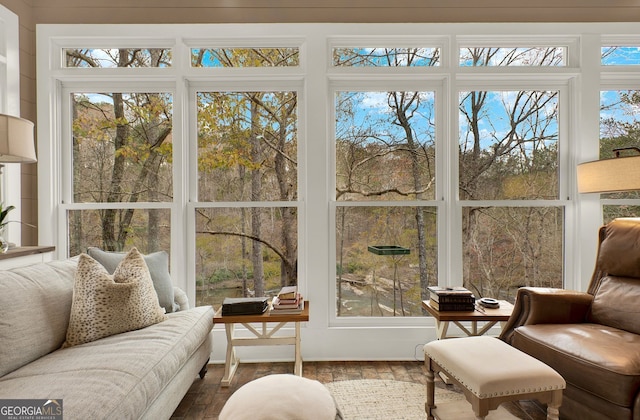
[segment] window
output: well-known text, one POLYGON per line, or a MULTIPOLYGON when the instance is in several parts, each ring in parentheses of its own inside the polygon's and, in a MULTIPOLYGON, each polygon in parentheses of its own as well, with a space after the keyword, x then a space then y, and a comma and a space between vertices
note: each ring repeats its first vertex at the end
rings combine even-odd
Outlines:
POLYGON ((467 47, 460 49, 460 66, 485 66, 489 67, 498 66, 561 66, 566 65, 566 47, 506 47, 467 47))
MULTIPOLYGON (((68 196, 68 255, 76 255, 92 245, 110 251, 124 251, 136 245, 142 253, 160 250, 170 251, 171 210, 157 207, 151 203, 170 203, 173 199, 173 94, 156 90, 142 91, 113 90, 105 92, 102 85, 96 83, 95 90, 71 91, 67 97, 71 112, 64 124, 69 127, 71 138, 65 138, 69 152, 63 155, 71 160, 70 190, 65 192, 68 196)), ((65 49, 65 66, 75 68, 130 68, 163 67, 170 63, 170 49, 65 49)))
MULTIPOLYGON (((608 159, 617 156, 635 155, 640 154, 640 119, 637 111, 640 104, 640 81, 634 80, 630 83, 624 82, 630 89, 621 89, 603 90, 600 94, 600 150, 599 155, 600 159, 608 159)), ((629 192, 601 194, 603 206, 603 221, 608 222, 618 217, 632 217, 640 215, 640 193, 636 191, 629 192)), ((628 79, 628 76, 624 76, 628 70, 633 71, 634 66, 640 64, 639 53, 640 49, 636 46, 608 46, 602 48, 602 64, 608 66, 619 66, 620 74, 615 73, 615 78, 628 79)), ((608 84, 613 84, 609 79, 608 84)), ((622 83, 616 82, 617 86, 622 83)))
MULTIPOLYGON (((224 297, 275 296, 282 286, 297 285, 298 243, 297 221, 298 173, 298 138, 297 131, 298 109, 298 96, 296 91, 247 91, 225 92, 200 91, 196 93, 198 128, 198 202, 216 203, 214 208, 196 207, 196 262, 197 284, 196 299, 198 303, 220 305, 224 297)), ((241 62, 246 58, 243 52, 238 52, 241 62)), ((228 53, 223 56, 231 61, 235 58, 228 53)), ((287 52, 273 51, 278 56, 287 52)))
POLYGON ((598 226, 612 217, 638 214, 640 199, 635 194, 613 195, 577 194, 575 168, 578 163, 610 155, 613 146, 636 146, 639 80, 633 58, 640 34, 633 24, 450 24, 106 25, 93 26, 91 39, 82 25, 39 25, 38 38, 39 154, 52 158, 39 160, 40 233, 43 243, 55 243, 62 257, 84 251, 90 244, 123 251, 135 245, 145 253, 158 249, 169 251, 174 284, 186 290, 192 303, 219 306, 225 296, 274 295, 281 286, 295 283, 310 301, 309 357, 340 359, 348 347, 353 358, 413 358, 413 349, 435 336, 433 322, 420 308, 430 285, 466 286, 478 295, 513 300, 520 285, 584 289, 593 269, 598 226))
POLYGON ((120 48, 100 49, 90 48, 84 49, 71 48, 62 50, 65 57, 65 67, 72 68, 137 68, 154 67, 159 68, 171 66, 171 49, 161 48, 120 48))
POLYGON ((559 93, 555 91, 482 91, 460 92, 460 115, 459 195, 464 204, 462 210, 463 270, 465 286, 479 295, 513 300, 518 287, 527 286, 562 287, 564 206, 558 202, 558 125, 559 93))
POLYGON ((601 63, 605 66, 619 66, 640 65, 640 48, 637 46, 623 46, 619 45, 617 46, 603 46, 601 49, 601 57, 602 55, 601 63))
POLYGON ((440 49, 435 47, 431 48, 369 48, 357 47, 337 48, 333 48, 333 65, 344 67, 421 67, 436 66, 440 65, 440 49))
POLYGON ((335 137, 336 214, 335 218, 337 283, 337 316, 422 316, 421 300, 429 298, 427 286, 437 284, 437 207, 427 205, 435 196, 435 93, 431 91, 336 91, 335 96, 336 128, 335 137), (375 252, 380 245, 403 248, 405 253, 388 255, 385 251, 375 252))
POLYGON ((285 67, 292 66, 294 67, 299 65, 299 48, 295 47, 290 48, 282 47, 280 48, 214 48, 210 49, 200 48, 195 48, 191 49, 191 67, 285 67))

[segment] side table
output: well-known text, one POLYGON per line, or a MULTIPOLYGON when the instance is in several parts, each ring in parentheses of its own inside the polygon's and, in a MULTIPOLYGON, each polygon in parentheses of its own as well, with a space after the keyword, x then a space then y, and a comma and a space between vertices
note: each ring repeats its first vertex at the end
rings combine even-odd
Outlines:
POLYGON ((274 314, 269 310, 262 314, 254 315, 242 315, 222 316, 221 308, 214 314, 213 324, 224 324, 227 340, 227 345, 225 363, 225 372, 220 385, 224 387, 229 386, 240 362, 234 349, 239 346, 295 345, 294 375, 302 376, 302 362, 300 346, 300 322, 305 322, 309 320, 309 302, 305 301, 304 311, 297 314, 274 314), (274 336, 276 332, 280 330, 286 323, 295 323, 295 330, 294 335, 284 336, 274 336), (253 337, 235 338, 235 324, 240 324, 253 334, 253 337), (252 324, 260 323, 262 328, 256 329, 252 324), (267 323, 277 323, 269 328, 267 323))
POLYGON ((513 312, 513 305, 505 300, 499 300, 500 307, 495 309, 479 308, 473 311, 439 311, 430 305, 429 299, 422 302, 422 307, 433 316, 436 322, 437 334, 437 339, 453 338, 447 335, 449 323, 453 322, 457 326, 468 336, 480 336, 485 334, 491 328, 499 322, 502 328, 513 312), (471 331, 461 323, 464 322, 471 322, 471 331), (478 322, 485 322, 486 324, 478 331, 478 322))

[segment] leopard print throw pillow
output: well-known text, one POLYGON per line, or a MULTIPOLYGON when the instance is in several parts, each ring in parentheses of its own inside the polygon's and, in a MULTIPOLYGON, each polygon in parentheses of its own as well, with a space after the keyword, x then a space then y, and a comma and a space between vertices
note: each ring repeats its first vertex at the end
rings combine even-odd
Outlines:
POLYGON ((86 343, 116 334, 143 328, 167 319, 160 305, 146 263, 137 249, 133 248, 124 258, 111 276, 99 262, 84 253, 79 258, 74 287, 70 319, 65 342, 63 348, 86 343))

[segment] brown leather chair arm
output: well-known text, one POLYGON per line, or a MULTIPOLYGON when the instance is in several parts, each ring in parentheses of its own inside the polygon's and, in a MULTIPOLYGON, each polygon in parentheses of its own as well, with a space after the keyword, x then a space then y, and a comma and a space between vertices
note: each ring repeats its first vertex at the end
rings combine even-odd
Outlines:
POLYGON ((523 325, 540 324, 561 324, 580 323, 584 322, 589 308, 594 297, 588 293, 562 289, 527 287, 523 287, 518 290, 513 312, 499 338, 510 344, 516 328, 523 325))

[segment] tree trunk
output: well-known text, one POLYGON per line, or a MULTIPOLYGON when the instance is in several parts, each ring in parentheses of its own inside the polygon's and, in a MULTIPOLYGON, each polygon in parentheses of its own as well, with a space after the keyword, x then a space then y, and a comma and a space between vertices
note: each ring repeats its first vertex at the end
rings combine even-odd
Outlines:
MULTIPOLYGON (((391 107, 396 109, 396 116, 399 124, 403 129, 405 133, 408 148, 411 158, 413 182, 415 191, 422 191, 423 187, 419 162, 420 144, 415 141, 411 124, 407 115, 407 111, 419 104, 419 93, 405 93, 393 92, 394 102, 391 107), (408 99, 404 95, 414 95, 408 99)), ((429 300, 429 281, 427 265, 426 231, 424 213, 424 208, 417 206, 415 218, 416 218, 419 267, 421 300, 429 300)), ((418 193, 416 198, 420 200, 422 194, 418 193)), ((402 309, 404 315, 404 306, 402 309)))
MULTIPOLYGON (((127 124, 121 122, 125 119, 124 106, 124 102, 121 93, 113 93, 114 111, 114 117, 117 122, 114 143, 114 162, 111 175, 111 180, 106 199, 107 203, 120 202, 122 197, 122 184, 125 162, 125 158, 117 152, 124 146, 129 135, 129 128, 127 124)), ((118 241, 116 237, 116 220, 120 210, 118 209, 105 209, 103 213, 102 226, 102 231, 103 249, 110 251, 120 251, 123 249, 118 246, 118 241)))
MULTIPOLYGON (((74 233, 74 234, 70 236, 70 242, 69 247, 72 255, 76 255, 84 251, 81 247, 84 242, 82 224, 81 211, 76 210, 71 212, 70 225, 70 231, 74 233)), ((81 153, 79 144, 74 135, 73 142, 73 154, 74 156, 72 160, 73 164, 74 184, 80 181, 80 166, 84 159, 80 154, 81 153)), ((78 117, 78 106, 74 102, 72 121, 76 121, 78 117)), ((80 201, 78 190, 79 189, 74 187, 74 202, 76 203, 80 201)))
MULTIPOLYGON (((255 296, 264 296, 265 292, 264 285, 264 275, 262 249, 262 244, 254 240, 252 243, 252 259, 255 296)), ((252 146, 251 155, 253 162, 257 163, 262 161, 262 156, 260 142, 257 135, 259 126, 258 115, 258 107, 255 101, 251 101, 251 140, 252 146)), ((259 201, 261 196, 262 182, 262 170, 258 168, 251 171, 251 195, 252 201, 259 201)), ((251 234, 256 237, 261 237, 261 217, 260 219, 261 208, 253 207, 251 210, 251 234)))
MULTIPOLYGON (((297 226, 296 213, 294 209, 289 207, 281 208, 282 222, 282 237, 286 261, 282 261, 281 280, 281 286, 293 285, 297 284, 297 249, 296 232, 290 227, 297 226)), ((285 201, 290 200, 295 191, 291 191, 293 186, 290 182, 287 176, 287 161, 283 153, 275 153, 275 171, 279 188, 280 200, 285 201)), ((279 120, 279 127, 277 143, 279 150, 284 152, 288 133, 287 127, 288 127, 287 121, 296 108, 296 101, 292 99, 283 110, 282 115, 278 115, 279 120)))

